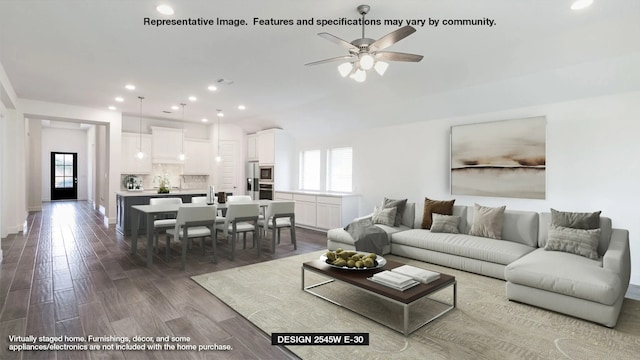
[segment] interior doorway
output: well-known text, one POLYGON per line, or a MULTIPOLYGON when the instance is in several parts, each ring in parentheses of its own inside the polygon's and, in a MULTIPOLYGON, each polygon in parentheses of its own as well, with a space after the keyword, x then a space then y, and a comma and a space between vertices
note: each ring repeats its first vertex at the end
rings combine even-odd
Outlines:
POLYGON ((51 200, 67 200, 72 199, 77 200, 77 153, 55 152, 51 152, 51 200))

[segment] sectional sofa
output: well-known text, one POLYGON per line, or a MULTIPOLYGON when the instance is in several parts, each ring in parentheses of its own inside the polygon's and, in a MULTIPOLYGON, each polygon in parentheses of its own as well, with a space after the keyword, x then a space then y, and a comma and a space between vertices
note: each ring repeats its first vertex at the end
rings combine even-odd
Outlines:
MULTIPOLYGON (((588 230, 593 241, 597 241, 597 253, 590 258, 565 251, 550 251, 546 249, 552 214, 527 211, 504 210, 500 239, 469 235, 474 219, 474 206, 453 206, 451 215, 459 217, 456 233, 431 231, 419 227, 423 214, 416 214, 415 203, 407 203, 400 226, 375 225, 388 233, 390 242, 383 252, 501 279, 506 281, 506 296, 510 300, 528 304, 577 317, 611 327, 615 327, 630 278, 630 262, 629 235, 627 230, 612 228, 611 218, 599 217, 599 230, 588 230)), ((342 228, 328 230, 328 250, 334 250, 340 247, 346 250, 355 250, 354 239, 342 228)))

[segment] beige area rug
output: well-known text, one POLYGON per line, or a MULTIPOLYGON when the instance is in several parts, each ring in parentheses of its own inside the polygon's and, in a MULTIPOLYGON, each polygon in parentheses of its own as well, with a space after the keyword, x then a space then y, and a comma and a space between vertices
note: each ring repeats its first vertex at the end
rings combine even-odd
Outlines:
MULTIPOLYGON (((500 280, 393 256, 386 258, 454 275, 458 282, 458 307, 406 337, 399 333, 366 318, 314 296, 301 290, 301 266, 303 262, 319 258, 321 251, 192 277, 195 281, 268 334, 276 332, 366 332, 370 334, 370 346, 287 346, 291 350, 303 359, 542 359, 638 359, 640 352, 640 302, 626 299, 617 326, 613 329, 541 309, 507 300, 505 294, 505 283, 500 280)), ((382 314, 394 313, 357 291, 337 289, 332 291, 345 291, 344 299, 362 299, 363 305, 382 314)), ((451 291, 442 291, 443 297, 451 296, 451 291)))

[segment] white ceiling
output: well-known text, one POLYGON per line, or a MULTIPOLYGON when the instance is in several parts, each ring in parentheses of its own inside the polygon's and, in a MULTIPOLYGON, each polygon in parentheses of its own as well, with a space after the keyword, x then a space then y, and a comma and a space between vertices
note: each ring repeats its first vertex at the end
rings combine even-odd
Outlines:
MULTIPOLYGON (((364 84, 341 78, 336 69, 337 63, 306 67, 304 63, 347 54, 346 50, 317 36, 317 32, 328 32, 348 41, 360 38, 361 28, 357 26, 253 26, 253 17, 265 19, 313 19, 359 18, 355 8, 364 1, 245 0, 241 1, 177 0, 60 0, 56 1, 2 0, 0 4, 0 60, 19 98, 38 100, 97 108, 115 105, 125 114, 137 115, 139 110, 138 96, 145 96, 143 116, 180 120, 180 111, 163 114, 171 105, 186 102, 186 120, 215 119, 215 109, 225 109, 225 122, 237 123, 248 132, 276 126, 306 136, 419 120, 416 116, 394 116, 399 110, 412 107, 426 119, 454 114, 429 112, 428 108, 420 108, 425 99, 442 99, 442 94, 535 74, 550 74, 564 68, 613 59, 635 59, 640 53, 640 0, 596 0, 592 7, 579 12, 569 10, 570 0, 430 0, 366 1, 372 7, 367 19, 494 19, 496 26, 459 26, 417 27, 417 32, 386 50, 425 55, 421 63, 392 63, 383 78, 372 72, 364 84), (242 27, 201 26, 144 26, 144 17, 155 19, 177 18, 244 19, 250 24, 242 27), (173 4, 176 13, 169 17, 158 14, 154 7, 161 2, 173 4), (233 85, 219 85, 216 93, 205 89, 219 78, 232 79, 233 85), (123 89, 126 83, 134 83, 138 88, 132 92, 123 89), (197 95, 198 101, 193 103, 186 100, 189 95, 197 95), (114 96, 124 96, 125 102, 115 103, 114 96), (236 108, 241 103, 248 107, 242 112, 236 108)), ((377 39, 398 27, 381 25, 366 27, 366 37, 377 39)))

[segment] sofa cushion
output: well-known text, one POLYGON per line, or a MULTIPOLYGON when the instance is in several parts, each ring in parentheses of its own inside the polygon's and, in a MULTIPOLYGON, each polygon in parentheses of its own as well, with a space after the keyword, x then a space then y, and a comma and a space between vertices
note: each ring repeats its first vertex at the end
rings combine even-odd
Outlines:
POLYGON ((452 233, 456 234, 459 233, 458 226, 459 228, 460 218, 461 217, 453 215, 445 215, 434 213, 432 216, 432 222, 430 230, 433 233, 452 233))
POLYGON ((597 251, 601 229, 578 229, 553 225, 551 225, 548 231, 548 238, 545 250, 558 251, 562 251, 586 257, 592 259, 596 259, 599 257, 597 251))
MULTIPOLYGON (((612 223, 610 218, 606 217, 600 216, 600 230, 601 228, 600 238, 598 246, 598 252, 599 256, 603 256, 607 250, 609 246, 610 241, 612 232, 612 223)), ((539 213, 538 247, 543 248, 546 246, 548 235, 548 230, 551 223, 551 213, 539 213)))
MULTIPOLYGON (((510 210, 506 209, 504 213, 504 218, 502 232, 502 240, 516 242, 533 247, 538 247, 538 240, 539 216, 537 212, 531 211, 510 210)), ((473 206, 464 206, 467 208, 466 215, 466 224, 472 224, 473 220, 473 206)), ((469 233, 469 225, 465 225, 467 226, 466 230, 461 231, 461 233, 469 233)), ((456 215, 456 206, 454 206, 454 215, 456 215)))
POLYGON ((385 208, 381 209, 376 206, 373 213, 372 218, 372 222, 375 224, 381 224, 390 226, 394 225, 397 211, 396 207, 389 208, 385 208))
POLYGON ((405 206, 404 212, 401 225, 403 225, 409 228, 414 228, 415 226, 415 203, 413 203, 407 202, 405 206))
POLYGON ((394 225, 395 226, 400 226, 402 223, 405 207, 408 199, 396 200, 386 198, 385 197, 382 204, 382 208, 389 208, 396 207, 397 209, 394 225))
POLYGON ((505 279, 510 282, 539 289, 609 305, 614 304, 620 295, 624 294, 620 277, 612 271, 603 268, 601 259, 596 260, 563 252, 549 251, 538 249, 508 265, 505 269, 505 279))
MULTIPOLYGON (((350 245, 355 245, 355 241, 347 231, 342 228, 337 228, 331 229, 327 232, 327 238, 333 241, 350 245)), ((394 227, 378 224, 375 225, 375 226, 382 229, 389 235, 402 231, 409 230, 410 228, 402 225, 398 227, 394 227)))
POLYGON ((505 206, 497 207, 487 207, 476 204, 474 206, 473 221, 468 235, 471 235, 496 239, 502 239, 502 228, 503 226, 505 206))
POLYGON ((455 199, 446 201, 432 200, 425 197, 424 202, 423 219, 422 217, 421 228, 424 229, 430 229, 432 222, 432 214, 436 213, 446 215, 452 215, 453 207, 455 199))
POLYGON ((551 224, 553 225, 578 229, 595 229, 599 228, 601 211, 589 213, 579 212, 569 212, 559 211, 551 208, 551 224))
POLYGON ((412 229, 410 230, 394 233, 391 238, 392 248, 394 244, 399 244, 475 259, 505 265, 514 261, 535 249, 525 245, 508 241, 477 237, 463 234, 433 233, 428 230, 420 229, 412 229))

